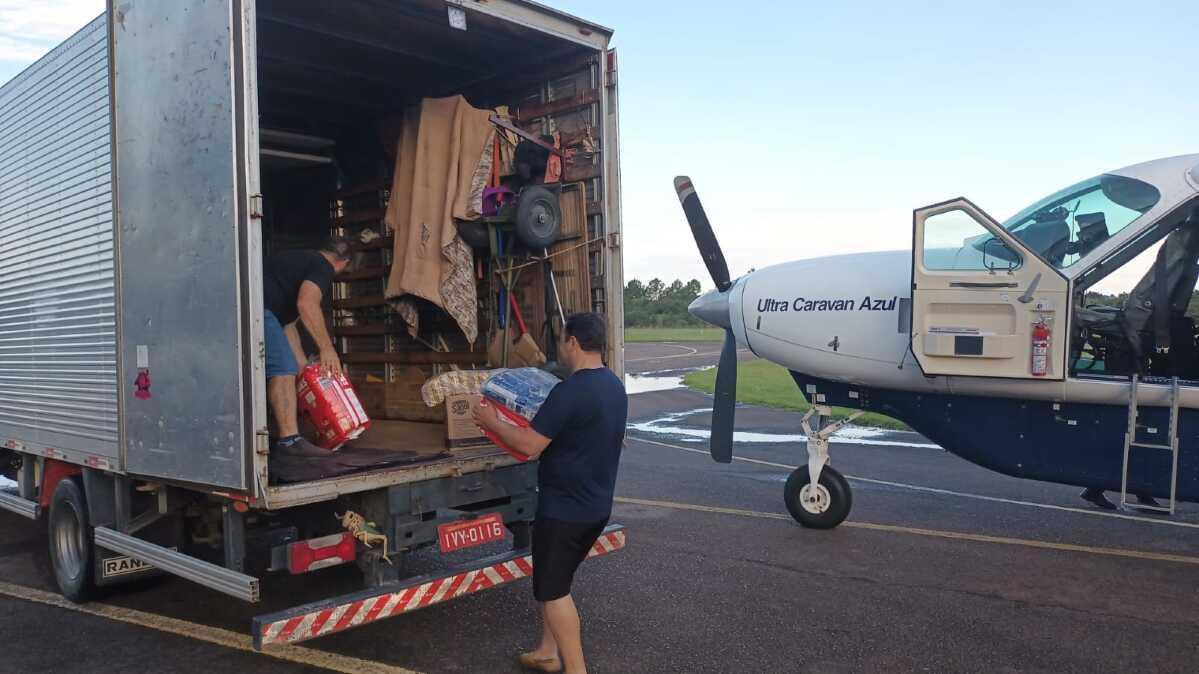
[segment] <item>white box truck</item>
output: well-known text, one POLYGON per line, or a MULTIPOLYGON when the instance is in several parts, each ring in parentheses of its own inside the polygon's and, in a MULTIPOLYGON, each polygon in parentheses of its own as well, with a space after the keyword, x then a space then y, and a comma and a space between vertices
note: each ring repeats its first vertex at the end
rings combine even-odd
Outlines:
MULTIPOLYGON (((272 472, 264 375, 262 270, 264 253, 303 243, 342 225, 341 199, 352 199, 364 175, 386 174, 387 155, 376 132, 394 113, 427 97, 462 94, 478 108, 506 107, 525 130, 587 142, 566 166, 562 189, 583 191, 588 278, 574 279, 611 324, 609 364, 623 374, 621 231, 616 61, 610 30, 527 0, 110 0, 108 11, 0 88, 0 413, 0 444, 16 486, 0 492, 0 508, 46 521, 55 578, 65 596, 83 601, 95 587, 168 572, 248 602, 259 601, 261 576, 354 563, 362 569, 363 589, 254 619, 255 646, 298 641, 355 627, 525 577, 531 572, 527 551, 536 499, 536 464, 518 462, 493 446, 446 452, 442 435, 410 422, 377 418, 375 450, 393 458, 282 480, 272 472), (438 531, 471 529, 476 540, 494 539, 502 522, 512 546, 415 579, 404 572, 404 555, 439 544, 438 531), (359 514, 387 541, 366 546, 345 513, 359 514)), ((348 362, 369 366, 421 361, 419 352, 354 359, 351 340, 378 336, 351 323, 337 337, 348 362)), ((625 531, 614 525, 599 539, 593 555, 622 549, 625 531)), ((372 246, 386 260, 387 237, 372 246)))

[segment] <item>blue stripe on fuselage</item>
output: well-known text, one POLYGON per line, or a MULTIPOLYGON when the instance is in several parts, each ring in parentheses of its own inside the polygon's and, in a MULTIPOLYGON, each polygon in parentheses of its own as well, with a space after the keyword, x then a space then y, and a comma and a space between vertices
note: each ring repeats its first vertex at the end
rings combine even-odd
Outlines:
MULTIPOLYGON (((1061 403, 1055 411, 1053 402, 888 390, 839 383, 792 372, 792 376, 806 397, 809 385, 825 396, 825 404, 873 411, 899 419, 948 451, 988 469, 1016 477, 1120 491, 1124 436, 1127 425, 1127 407, 1122 405, 1077 404, 1061 403), (857 392, 858 398, 849 398, 849 391, 857 392)), ((1180 409, 1179 444, 1177 499, 1199 502, 1199 410, 1180 409)), ((1130 461, 1129 492, 1169 496, 1170 452, 1157 449, 1133 448, 1130 461)), ((1168 432, 1168 408, 1141 407, 1140 425, 1158 428, 1157 434, 1141 433, 1140 441, 1165 444, 1168 432)))

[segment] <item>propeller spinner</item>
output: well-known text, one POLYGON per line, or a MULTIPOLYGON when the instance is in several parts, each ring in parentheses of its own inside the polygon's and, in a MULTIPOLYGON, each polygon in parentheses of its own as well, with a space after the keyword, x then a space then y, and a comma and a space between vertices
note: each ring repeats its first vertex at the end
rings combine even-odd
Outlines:
POLYGON ((702 258, 717 288, 695 300, 688 309, 691 314, 704 321, 726 329, 716 377, 710 445, 710 453, 715 461, 729 464, 732 460, 733 434, 737 372, 737 348, 729 314, 729 291, 732 286, 728 266, 690 178, 682 176, 675 178, 675 188, 702 258))

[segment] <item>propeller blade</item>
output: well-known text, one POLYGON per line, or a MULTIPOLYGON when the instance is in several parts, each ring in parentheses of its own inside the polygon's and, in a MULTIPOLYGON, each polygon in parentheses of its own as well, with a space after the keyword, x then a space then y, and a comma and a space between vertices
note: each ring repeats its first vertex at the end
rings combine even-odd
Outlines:
POLYGON ((702 258, 718 290, 724 293, 731 285, 729 268, 690 178, 684 176, 675 177, 675 188, 702 258))
POLYGON ((713 459, 720 463, 731 463, 732 459, 737 373, 737 345, 732 331, 727 328, 719 362, 715 384, 715 398, 713 407, 710 446, 710 452, 713 459))

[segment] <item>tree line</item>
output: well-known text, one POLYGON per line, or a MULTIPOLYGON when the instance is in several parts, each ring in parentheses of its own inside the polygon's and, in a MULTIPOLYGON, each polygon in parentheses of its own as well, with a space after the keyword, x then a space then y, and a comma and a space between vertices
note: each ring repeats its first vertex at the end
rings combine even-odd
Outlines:
POLYGON ((624 290, 625 326, 630 327, 662 327, 666 328, 699 327, 706 324, 688 314, 687 308, 692 301, 699 297, 702 287, 699 281, 694 279, 686 283, 676 279, 668 286, 660 279, 655 278, 646 283, 636 279, 629 281, 624 290))
MULTIPOLYGON (((1123 307, 1130 293, 1124 292, 1117 294, 1106 294, 1092 291, 1088 291, 1085 296, 1084 305, 1099 305, 1115 307, 1123 307)), ((1199 289, 1192 292, 1185 315, 1194 318, 1199 318, 1199 289)))

